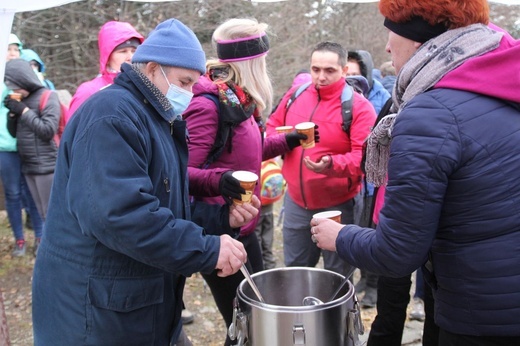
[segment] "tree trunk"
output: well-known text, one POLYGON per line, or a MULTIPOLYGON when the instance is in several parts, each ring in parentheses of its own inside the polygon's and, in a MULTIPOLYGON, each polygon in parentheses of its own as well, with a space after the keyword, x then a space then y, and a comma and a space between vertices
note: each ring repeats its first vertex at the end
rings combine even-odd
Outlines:
POLYGON ((0 346, 9 346, 10 344, 9 336, 8 331, 7 322, 3 301, 3 294, 1 290, 0 291, 0 346))

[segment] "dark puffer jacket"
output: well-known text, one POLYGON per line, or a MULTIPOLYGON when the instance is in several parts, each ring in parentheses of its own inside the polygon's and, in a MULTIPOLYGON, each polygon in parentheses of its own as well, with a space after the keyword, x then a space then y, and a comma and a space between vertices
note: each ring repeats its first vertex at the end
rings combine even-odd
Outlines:
POLYGON ((441 328, 453 333, 469 335, 496 335, 507 336, 520 335, 520 193, 520 180, 518 174, 520 167, 520 112, 518 105, 470 92, 446 89, 437 89, 414 97, 397 117, 392 136, 389 177, 384 204, 376 231, 349 225, 342 229, 336 242, 338 253, 349 263, 377 273, 399 277, 409 274, 424 263, 430 252, 436 281, 435 296, 435 321, 441 328))
POLYGON ((41 83, 37 75, 36 75, 27 61, 20 59, 14 59, 6 63, 5 80, 14 84, 30 93, 27 97, 21 100, 30 110, 17 118, 8 117, 8 127, 12 136, 17 138, 17 146, 22 162, 22 171, 24 174, 39 175, 54 173, 57 156, 57 146, 53 138, 57 131, 60 117, 60 106, 58 97, 54 92, 50 95, 44 109, 40 111, 40 99, 46 89, 41 83))

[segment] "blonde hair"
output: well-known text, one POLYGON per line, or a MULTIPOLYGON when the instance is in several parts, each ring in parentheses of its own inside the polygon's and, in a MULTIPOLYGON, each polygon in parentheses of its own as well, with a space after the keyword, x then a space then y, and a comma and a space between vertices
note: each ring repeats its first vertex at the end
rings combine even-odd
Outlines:
MULTIPOLYGON (((266 55, 248 60, 233 62, 222 62, 217 59, 211 59, 206 62, 206 70, 217 68, 229 67, 229 75, 222 82, 232 81, 239 86, 248 92, 256 103, 260 113, 266 110, 270 111, 272 107, 273 90, 267 69, 266 55)), ((230 40, 258 35, 266 32, 268 25, 264 23, 259 23, 256 19, 238 18, 234 18, 226 21, 217 27, 213 34, 212 40, 215 46, 217 40, 230 40)))

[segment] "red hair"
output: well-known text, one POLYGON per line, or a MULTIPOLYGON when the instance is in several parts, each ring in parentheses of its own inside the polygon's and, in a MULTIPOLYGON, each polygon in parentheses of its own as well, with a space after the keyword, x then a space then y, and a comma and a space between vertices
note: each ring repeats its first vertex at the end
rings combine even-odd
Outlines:
POLYGON ((420 17, 433 26, 442 22, 448 29, 454 29, 478 23, 487 25, 489 21, 489 8, 487 0, 380 0, 379 5, 379 9, 382 15, 387 18, 396 23, 402 23, 410 21, 414 17, 420 17))

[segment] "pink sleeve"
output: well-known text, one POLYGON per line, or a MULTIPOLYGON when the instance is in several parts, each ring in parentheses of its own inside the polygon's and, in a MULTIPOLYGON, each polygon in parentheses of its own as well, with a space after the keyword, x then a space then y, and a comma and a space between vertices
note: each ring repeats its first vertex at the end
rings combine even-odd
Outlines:
POLYGON ((379 214, 382 208, 384 203, 385 187, 387 185, 382 185, 384 186, 379 187, 377 191, 376 199, 374 208, 373 221, 376 225, 378 224, 379 216, 379 214))

